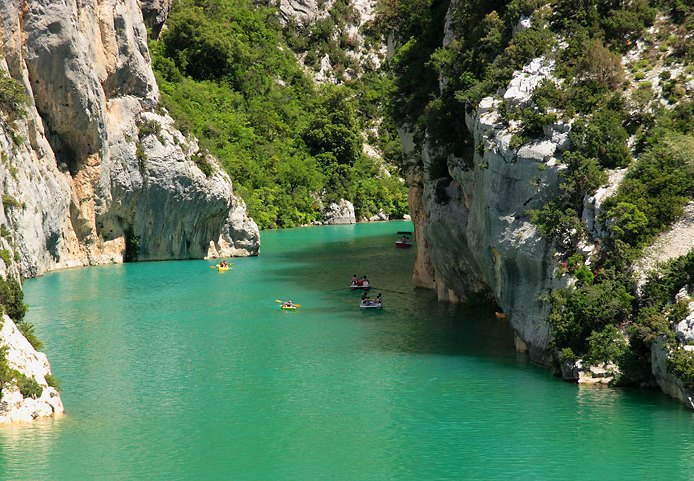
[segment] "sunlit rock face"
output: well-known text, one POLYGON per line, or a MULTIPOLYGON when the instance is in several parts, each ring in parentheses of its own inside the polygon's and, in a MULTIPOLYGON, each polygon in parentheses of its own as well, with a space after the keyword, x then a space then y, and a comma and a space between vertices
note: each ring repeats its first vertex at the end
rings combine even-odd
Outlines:
POLYGON ((258 228, 246 214, 244 202, 234 194, 231 181, 214 160, 201 151, 195 139, 183 137, 158 102, 159 93, 150 64, 143 11, 153 26, 164 21, 171 6, 170 1, 104 0, 54 2, 49 0, 1 0, 2 59, 0 69, 25 86, 30 98, 25 118, 0 123, 0 148, 7 159, 0 167, 3 176, 2 193, 17 202, 4 208, 5 222, 15 234, 22 275, 31 276, 58 268, 122 261, 127 246, 142 260, 205 257, 211 242, 225 255, 257 255, 259 248, 258 228))
MULTIPOLYGON (((140 260, 203 258, 213 246, 215 254, 227 257, 259 254, 258 228, 248 216, 243 201, 233 193, 232 182, 213 159, 200 150, 195 139, 183 137, 159 103, 159 93, 150 64, 144 15, 153 31, 161 27, 172 4, 167 0, 64 0, 0 0, 0 77, 13 80, 28 95, 23 114, 3 106, 0 113, 0 245, 10 255, 0 262, 2 277, 31 277, 54 269, 123 261, 126 253, 140 260)), ((12 382, 1 387, 0 422, 26 421, 63 412, 58 392, 45 381, 50 369, 45 354, 37 353, 7 316, 0 331, 0 348, 5 349, 9 366, 43 387, 41 396, 23 395, 12 382)))
POLYGON ((16 386, 8 384, 0 386, 0 424, 20 422, 28 422, 38 418, 49 417, 63 414, 64 410, 60 396, 54 387, 49 387, 45 377, 51 374, 50 367, 46 355, 41 352, 37 352, 16 327, 13 321, 7 315, 0 319, 0 349, 4 349, 7 362, 9 367, 34 380, 41 387, 41 393, 35 397, 30 396, 24 397, 16 386))
POLYGON ((529 144, 517 150, 509 148, 512 133, 502 124, 496 109, 498 101, 489 98, 482 101, 475 114, 465 119, 478 147, 467 159, 448 156, 444 158, 426 146, 421 150, 421 167, 413 169, 410 180, 410 206, 417 237, 418 256, 415 267, 414 278, 416 285, 435 289, 440 300, 459 302, 476 293, 490 293, 510 321, 518 336, 517 347, 528 350, 533 358, 540 362, 546 361, 550 330, 545 320, 547 312, 541 298, 549 289, 562 285, 554 274, 554 250, 529 221, 526 210, 539 208, 558 192, 558 174, 562 167, 556 156, 560 144, 551 140, 529 144), (430 172, 444 172, 437 178, 432 178, 430 172))

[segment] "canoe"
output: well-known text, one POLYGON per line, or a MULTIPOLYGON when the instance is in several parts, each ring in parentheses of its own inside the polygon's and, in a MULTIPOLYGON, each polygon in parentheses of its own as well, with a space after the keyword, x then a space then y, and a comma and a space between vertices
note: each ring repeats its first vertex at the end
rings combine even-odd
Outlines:
POLYGON ((286 310, 296 310, 297 308, 297 306, 281 306, 281 309, 286 310))
POLYGON ((348 287, 353 290, 367 290, 371 289, 371 286, 367 286, 352 284, 348 287))
POLYGON ((217 267, 218 271, 223 272, 231 269, 231 267, 227 266, 226 267, 218 266, 217 267))
POLYGON ((382 303, 376 303, 372 301, 368 301, 366 302, 361 302, 360 304, 360 308, 365 309, 382 309, 382 303))

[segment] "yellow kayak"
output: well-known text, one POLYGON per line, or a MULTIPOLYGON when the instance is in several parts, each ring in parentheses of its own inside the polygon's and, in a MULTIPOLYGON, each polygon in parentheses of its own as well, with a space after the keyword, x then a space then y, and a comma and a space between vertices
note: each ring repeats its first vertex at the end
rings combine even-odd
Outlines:
POLYGON ((229 266, 217 266, 217 268, 219 272, 223 272, 231 269, 231 267, 229 266))

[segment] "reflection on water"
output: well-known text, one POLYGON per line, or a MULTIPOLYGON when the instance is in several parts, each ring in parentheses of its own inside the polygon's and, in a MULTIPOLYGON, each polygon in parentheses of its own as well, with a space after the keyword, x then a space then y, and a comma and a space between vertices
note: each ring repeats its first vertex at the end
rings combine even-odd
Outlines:
POLYGON ((688 477, 694 415, 664 397, 638 391, 585 389, 554 379, 548 371, 529 364, 526 356, 514 353, 512 332, 507 322, 495 319, 492 306, 481 303, 459 306, 436 302, 434 294, 410 285, 414 252, 392 248, 392 232, 403 229, 402 222, 263 233, 263 256, 235 260, 233 269, 222 276, 202 261, 150 263, 64 271, 25 283, 30 318, 46 345, 51 364, 63 388, 66 419, 0 431, 0 479, 102 479, 379 480, 398 479, 672 479, 688 477), (352 274, 367 275, 385 300, 383 312, 365 312, 358 307, 360 293, 347 289, 352 274), (290 298, 303 306, 294 312, 282 311, 274 300, 290 298))

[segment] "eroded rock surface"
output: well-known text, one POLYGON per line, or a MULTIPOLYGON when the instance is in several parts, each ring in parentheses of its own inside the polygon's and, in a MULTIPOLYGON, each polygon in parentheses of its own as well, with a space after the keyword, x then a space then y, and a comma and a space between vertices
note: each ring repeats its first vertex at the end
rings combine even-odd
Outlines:
MULTIPOLYGON (((17 201, 17 205, 6 210, 9 226, 16 231, 23 275, 32 276, 57 268, 122 261, 126 245, 132 242, 140 260, 200 258, 206 255, 211 241, 226 255, 255 255, 259 250, 258 230, 245 213, 244 202, 233 193, 230 180, 211 157, 200 150, 195 139, 186 138, 176 129, 170 117, 158 105, 158 90, 151 68, 142 11, 137 0, 93 0, 89 2, 36 0, 28 3, 15 0, 2 0, 3 13, 1 31, 6 72, 25 86, 30 95, 26 118, 0 128, 0 146, 9 158, 12 169, 4 168, 3 192, 17 201)), ((149 1, 142 6, 165 17, 171 2, 149 1)))
MULTIPOLYGON (((554 248, 540 235, 529 221, 527 211, 540 208, 558 193, 559 173, 564 167, 558 159, 566 146, 565 135, 568 129, 565 125, 552 125, 544 139, 527 144, 516 150, 509 147, 513 131, 504 125, 497 109, 500 101, 490 97, 483 100, 474 114, 465 119, 478 148, 465 159, 447 155, 443 161, 441 155, 427 145, 419 152, 410 149, 409 156, 421 157, 421 168, 415 168, 410 177, 410 207, 416 228, 418 253, 414 276, 416 285, 435 289, 440 300, 459 302, 474 293, 489 292, 510 321, 517 335, 517 347, 528 351, 533 359, 539 362, 548 362, 547 351, 550 335, 546 319, 547 309, 541 299, 550 289, 562 286, 564 281, 555 276, 554 248), (441 177, 431 178, 429 172, 446 172, 441 177), (437 163, 445 162, 445 170, 437 163)), ((551 65, 538 58, 520 74, 523 82, 513 80, 505 96, 509 102, 523 103, 551 65)))

